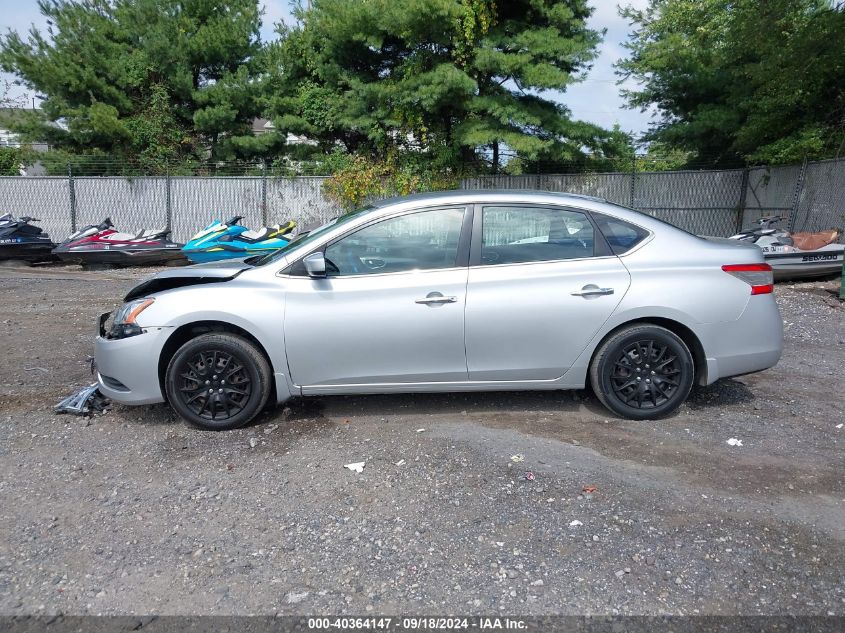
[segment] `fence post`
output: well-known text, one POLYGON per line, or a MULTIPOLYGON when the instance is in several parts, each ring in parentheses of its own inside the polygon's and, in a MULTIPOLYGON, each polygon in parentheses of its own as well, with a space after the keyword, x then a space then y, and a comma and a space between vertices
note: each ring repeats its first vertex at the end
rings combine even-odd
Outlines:
POLYGON ((842 273, 840 281, 840 299, 845 301, 845 261, 843 261, 842 273))
POLYGON ((69 193, 70 211, 71 233, 75 233, 77 224, 76 211, 76 204, 75 187, 72 169, 72 165, 68 164, 67 166, 69 193))
POLYGON ((744 222, 745 205, 748 183, 749 183, 750 169, 746 166, 742 172, 740 188, 740 194, 737 208, 735 229, 735 233, 740 233, 742 229, 744 222))
POLYGON ((631 171, 630 196, 629 207, 634 209, 635 193, 636 171, 636 154, 634 154, 632 158, 631 171))
POLYGON ((171 177, 170 177, 169 168, 166 172, 165 180, 166 202, 166 230, 172 230, 172 209, 171 186, 171 177))
POLYGON ((794 231, 801 194, 802 193, 807 165, 806 155, 803 160, 796 184, 793 201, 791 207, 788 228, 790 232, 794 231))
POLYGON ((266 162, 262 164, 261 189, 261 201, 262 223, 263 226, 268 226, 268 221, 267 192, 266 162))

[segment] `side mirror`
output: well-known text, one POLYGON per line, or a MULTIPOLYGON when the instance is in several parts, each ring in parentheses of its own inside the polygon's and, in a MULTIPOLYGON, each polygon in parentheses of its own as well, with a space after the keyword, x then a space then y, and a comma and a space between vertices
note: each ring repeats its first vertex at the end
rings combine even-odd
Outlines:
POLYGON ((302 260, 309 276, 313 278, 322 278, 326 277, 326 262, 323 252, 318 251, 307 256, 302 260))

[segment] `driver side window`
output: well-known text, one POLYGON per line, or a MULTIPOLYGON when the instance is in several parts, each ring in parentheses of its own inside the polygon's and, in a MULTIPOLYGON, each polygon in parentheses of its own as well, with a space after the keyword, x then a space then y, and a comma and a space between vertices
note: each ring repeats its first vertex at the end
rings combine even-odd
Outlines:
POLYGON ((341 239, 327 247, 325 252, 327 275, 331 277, 451 268, 456 265, 459 240, 465 212, 463 208, 424 211, 387 219, 359 230, 341 239))

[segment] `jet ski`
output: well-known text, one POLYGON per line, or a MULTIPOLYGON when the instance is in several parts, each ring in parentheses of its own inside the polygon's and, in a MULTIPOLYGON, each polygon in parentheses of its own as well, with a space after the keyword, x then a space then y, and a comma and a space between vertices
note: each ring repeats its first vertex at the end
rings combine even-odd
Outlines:
POLYGON ((776 280, 819 277, 833 274, 842 270, 845 245, 837 243, 841 236, 841 231, 837 229, 810 233, 806 232, 791 233, 776 226, 783 218, 775 216, 761 218, 758 222, 759 228, 746 230, 731 237, 731 239, 753 242, 763 251, 765 261, 771 265, 776 280))
POLYGON ((116 230, 110 218, 106 219, 98 225, 88 225, 70 236, 53 250, 54 254, 64 261, 86 265, 140 266, 187 263, 181 253, 182 245, 169 240, 170 231, 166 229, 144 230, 138 233, 121 233, 116 230))
POLYGON ((10 214, 5 214, 0 217, 0 260, 19 260, 33 263, 50 261, 54 259, 51 252, 56 246, 42 228, 31 223, 40 221, 36 218, 25 216, 16 219, 10 214))
POLYGON ((257 231, 251 231, 239 224, 244 216, 236 216, 224 222, 215 221, 194 236, 182 249, 183 254, 194 263, 203 263, 227 259, 237 259, 268 254, 284 247, 291 241, 290 234, 297 225, 292 220, 284 224, 265 227, 257 231))

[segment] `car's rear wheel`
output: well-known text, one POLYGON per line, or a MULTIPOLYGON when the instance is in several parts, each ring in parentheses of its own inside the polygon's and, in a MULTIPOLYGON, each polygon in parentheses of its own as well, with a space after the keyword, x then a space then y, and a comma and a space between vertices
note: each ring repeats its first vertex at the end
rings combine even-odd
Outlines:
POLYGON ((609 409, 620 417, 639 420, 663 417, 675 411, 687 398, 694 380, 694 361, 688 348, 682 339, 668 329, 653 325, 644 324, 626 327, 615 333, 600 345, 593 359, 590 369, 591 384, 599 400, 609 409))
POLYGON ((262 410, 270 395, 272 374, 268 361, 253 343, 239 336, 226 333, 207 333, 192 339, 179 348, 169 363, 165 377, 166 392, 171 405, 181 417, 191 424, 209 430, 225 430, 237 428, 246 424, 262 410))

